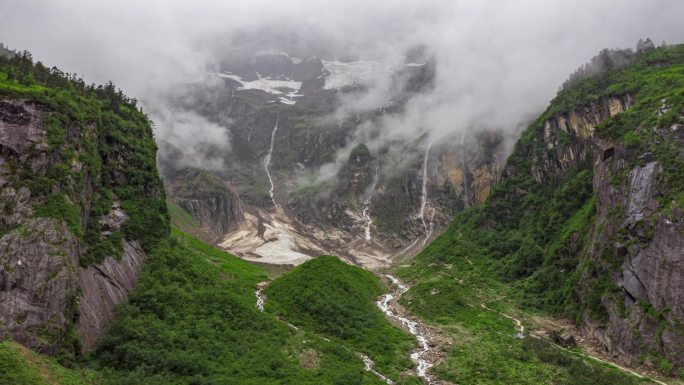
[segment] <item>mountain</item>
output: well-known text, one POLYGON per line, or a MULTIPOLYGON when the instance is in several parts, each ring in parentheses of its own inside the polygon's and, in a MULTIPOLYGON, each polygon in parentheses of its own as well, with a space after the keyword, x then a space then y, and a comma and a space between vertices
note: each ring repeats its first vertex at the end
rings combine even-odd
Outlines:
MULTIPOLYGON (((490 132, 477 138, 453 138, 455 143, 391 142, 385 146, 342 138, 364 131, 357 123, 330 124, 321 118, 335 110, 326 100, 363 85, 348 79, 368 75, 368 63, 337 62, 327 69, 324 60, 296 60, 281 54, 229 63, 216 93, 182 93, 177 105, 219 120, 218 95, 227 95, 244 114, 224 118, 261 120, 260 143, 252 147, 249 126, 229 124, 234 148, 210 168, 173 161, 169 153, 182 160, 184 151, 167 142, 159 163, 166 180, 159 178, 151 123, 136 102, 111 85, 87 86, 80 79, 32 61, 31 54, 7 52, 0 59, 0 336, 0 374, 0 384, 404 384, 616 384, 662 383, 618 365, 622 364, 650 376, 681 376, 683 341, 681 287, 684 229, 681 221, 683 181, 684 46, 645 47, 640 51, 603 51, 596 60, 601 66, 576 72, 537 120, 522 134, 505 165, 498 166, 504 149, 500 133, 490 132), (315 179, 333 152, 348 147, 332 179, 315 179), (325 248, 339 248, 347 255, 311 258, 325 248), (391 163, 398 147, 407 162, 391 163), (248 97, 267 102, 252 110, 248 97), (241 251, 240 259, 214 246, 241 251), (307 100, 322 110, 303 110, 307 100), (391 259, 418 251, 414 258, 391 259), (454 218, 441 234, 439 226, 454 218), (332 76, 334 89, 324 88, 332 76)), ((428 64, 404 66, 423 74, 401 86, 391 107, 359 117, 361 121, 391 114, 429 82, 428 64)))
POLYGON ((251 57, 233 57, 207 82, 180 87, 168 98, 174 108, 194 114, 229 132, 231 148, 227 152, 209 144, 201 148, 204 154, 211 154, 213 161, 195 164, 182 156, 191 151, 170 140, 161 140, 160 163, 171 201, 187 209, 200 226, 195 232, 211 234, 204 240, 220 244, 222 248, 254 261, 283 264, 298 264, 319 254, 333 254, 370 268, 385 266, 401 251, 414 253, 465 207, 482 203, 499 177, 507 151, 502 133, 491 129, 475 136, 452 136, 433 144, 417 127, 418 135, 409 139, 383 139, 378 127, 383 120, 400 117, 407 102, 434 85, 435 59, 413 55, 390 69, 369 61, 342 61, 315 57, 300 59, 281 53, 256 53, 251 57), (362 98, 365 92, 389 73, 393 83, 382 106, 376 109, 349 111, 332 119, 346 107, 348 98, 362 98), (203 199, 188 200, 188 191, 202 191, 203 199), (215 217, 208 215, 217 205, 223 214, 215 217), (202 169, 203 183, 187 173, 195 174, 202 169))
POLYGON ((72 357, 90 349, 114 316, 114 309, 133 287, 150 250, 168 234, 168 218, 163 187, 155 163, 156 148, 149 120, 139 111, 135 100, 126 97, 111 84, 97 87, 85 85, 81 80, 32 61, 29 53, 0 57, 0 203, 2 210, 0 217, 0 334, 40 352, 72 357))
MULTIPOLYGON (((462 304, 477 303, 513 313, 518 306, 532 313, 569 319, 578 329, 574 337, 593 341, 595 350, 619 361, 677 375, 684 365, 684 307, 679 294, 683 292, 684 228, 682 217, 684 182, 684 109, 684 45, 646 50, 622 68, 610 68, 576 81, 562 89, 543 114, 523 133, 505 167, 501 179, 482 207, 470 209, 458 215, 445 232, 399 274, 418 283, 405 297, 406 307, 447 327, 469 323, 455 313, 470 310, 462 304)), ((457 365, 467 358, 454 352, 450 364, 457 365)), ((529 319, 530 327, 545 329, 539 320, 529 319)), ((457 371, 444 367, 445 378, 453 377, 457 371)))

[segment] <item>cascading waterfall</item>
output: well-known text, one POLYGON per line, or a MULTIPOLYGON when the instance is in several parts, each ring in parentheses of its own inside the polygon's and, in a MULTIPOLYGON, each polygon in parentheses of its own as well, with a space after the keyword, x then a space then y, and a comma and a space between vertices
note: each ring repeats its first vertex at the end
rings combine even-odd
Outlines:
POLYGON ((400 315, 391 310, 391 305, 392 301, 398 300, 409 288, 396 278, 390 275, 385 276, 398 288, 393 292, 388 293, 382 296, 376 303, 383 313, 399 322, 407 328, 410 334, 414 335, 420 346, 419 350, 411 354, 411 358, 416 362, 416 375, 420 378, 425 379, 429 385, 434 385, 438 384, 426 373, 433 365, 424 357, 431 349, 428 343, 428 339, 424 331, 421 331, 418 323, 410 319, 400 315))
POLYGON ((379 161, 377 165, 376 165, 374 177, 371 185, 369 195, 367 199, 364 203, 363 216, 366 222, 365 233, 365 238, 368 242, 372 239, 371 235, 371 231, 372 219, 370 216, 370 210, 373 193, 377 185, 379 179, 378 174, 380 164, 379 161))
POLYGON ((469 208, 469 195, 467 181, 467 173, 465 155, 466 155, 464 142, 465 140, 465 132, 463 132, 461 138, 462 164, 463 176, 463 196, 464 208, 469 208))
POLYGON ((423 247, 431 235, 432 231, 432 221, 430 221, 429 227, 425 220, 425 209, 427 205, 428 201, 427 196, 427 184, 428 174, 427 176, 428 167, 427 169, 429 152, 431 147, 431 143, 429 143, 426 150, 424 155, 423 168, 422 187, 421 204, 419 212, 419 216, 425 233, 425 237, 421 244, 421 248, 423 247))
POLYGON ((271 161, 272 154, 274 147, 275 136, 278 128, 279 118, 278 114, 274 128, 272 132, 269 150, 264 160, 264 168, 269 179, 270 185, 269 193, 273 203, 274 207, 278 207, 274 197, 274 183, 272 177, 270 173, 269 168, 271 161))
POLYGON ((247 141, 250 142, 255 122, 256 116, 255 116, 250 127, 250 129, 248 135, 247 141))

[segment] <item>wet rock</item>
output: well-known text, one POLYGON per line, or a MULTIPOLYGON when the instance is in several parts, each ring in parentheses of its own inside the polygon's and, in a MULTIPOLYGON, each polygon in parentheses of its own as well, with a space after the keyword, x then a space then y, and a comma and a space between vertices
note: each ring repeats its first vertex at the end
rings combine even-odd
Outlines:
POLYGON ((655 198, 657 175, 661 172, 661 168, 658 162, 651 162, 642 167, 637 166, 629 173, 629 187, 627 213, 628 216, 627 223, 635 223, 648 215, 656 208, 657 204, 655 198))
POLYGON ((10 149, 15 154, 23 153, 31 147, 38 149, 43 149, 47 148, 47 141, 43 124, 43 111, 41 106, 32 102, 20 101, 4 101, 0 103, 0 145, 6 149, 10 149))
POLYGON ((121 208, 119 198, 115 196, 113 202, 111 211, 107 214, 98 219, 98 221, 102 227, 103 235, 107 236, 116 231, 120 230, 123 225, 129 218, 127 214, 121 208))
POLYGON ((0 228, 5 229, 9 229, 21 225, 25 220, 33 215, 33 210, 30 204, 30 199, 31 195, 29 190, 25 187, 20 188, 18 191, 11 187, 5 187, 0 193, 0 216, 0 228))
POLYGON ((126 299, 129 292, 134 288, 139 274, 147 258, 137 241, 124 241, 123 255, 119 261, 112 257, 107 257, 102 263, 91 266, 85 269, 80 269, 78 273, 78 284, 82 292, 79 305, 80 316, 76 325, 78 333, 81 338, 84 352, 90 351, 111 321, 115 318, 115 307, 126 299))
POLYGON ((557 331, 553 330, 549 332, 550 338, 557 344, 566 348, 571 348, 577 345, 576 341, 573 335, 567 332, 561 331, 557 331))
POLYGON ((77 315, 77 286, 78 242, 60 221, 40 218, 28 221, 20 228, 0 238, 0 334, 9 337, 22 344, 43 353, 53 354, 60 350, 60 343, 77 315))
POLYGON ((186 169, 178 173, 174 183, 170 184, 169 189, 173 200, 190 214, 206 232, 219 239, 237 227, 245 219, 239 196, 233 191, 220 179, 209 171, 196 169, 186 169))

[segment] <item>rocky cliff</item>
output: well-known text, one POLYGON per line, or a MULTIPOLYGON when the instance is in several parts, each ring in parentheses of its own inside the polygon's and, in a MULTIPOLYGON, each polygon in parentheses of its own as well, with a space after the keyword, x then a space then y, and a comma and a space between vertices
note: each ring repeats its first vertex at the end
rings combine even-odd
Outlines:
MULTIPOLYGON (((220 155, 222 166, 204 170, 204 181, 186 175, 187 162, 180 161, 185 150, 163 141, 160 161, 171 199, 189 212, 213 240, 222 237, 233 241, 223 243, 229 250, 243 256, 250 254, 240 242, 259 243, 240 236, 245 231, 259 235, 257 220, 242 222, 242 212, 252 214, 267 226, 276 227, 268 217, 294 228, 290 238, 316 238, 305 242, 322 245, 320 251, 352 258, 353 254, 370 254, 382 260, 411 245, 416 246, 417 238, 429 238, 450 221, 454 214, 469 206, 482 203, 499 177, 508 150, 501 132, 489 131, 476 137, 456 135, 431 144, 426 137, 382 142, 368 134, 369 127, 380 125, 383 119, 401 115, 406 101, 433 85, 435 64, 430 59, 396 68, 393 77, 396 81, 387 104, 378 110, 338 115, 344 100, 361 94, 374 75, 373 62, 343 62, 313 58, 301 61, 282 54, 260 54, 242 63, 228 63, 217 76, 221 84, 186 86, 170 99, 178 108, 193 112, 222 127, 229 133, 231 149, 222 152, 209 146, 207 153, 220 155), (264 164, 267 155, 270 160, 267 174, 264 164), (205 193, 221 185, 221 192, 205 193), (283 211, 275 211, 274 201, 283 211)), ((297 246, 297 251, 311 256, 317 252, 297 246)), ((283 238, 265 238, 266 242, 283 238)), ((197 163, 194 168, 207 167, 197 163)))
POLYGON ((223 181, 209 171, 199 169, 187 168, 179 171, 173 179, 174 182, 168 184, 169 190, 172 200, 193 217, 204 231, 212 236, 211 241, 215 243, 220 240, 227 234, 236 229, 244 219, 244 215, 239 196, 223 181))
POLYGON ((155 147, 148 119, 135 107, 135 102, 125 97, 110 84, 105 87, 86 87, 82 82, 41 66, 32 64, 29 55, 0 58, 0 233, 0 334, 44 353, 61 355, 66 358, 92 348, 114 316, 114 307, 123 301, 134 285, 149 250, 169 231, 163 189, 155 164, 155 147))
POLYGON ((682 209, 680 171, 684 163, 684 154, 680 150, 684 144, 681 106, 671 106, 673 102, 665 98, 653 102, 645 90, 639 89, 634 94, 608 95, 579 109, 555 115, 543 123, 543 141, 547 151, 532 160, 531 172, 538 183, 565 176, 572 170, 588 168, 593 174, 591 186, 595 197, 595 215, 588 229, 584 246, 574 249, 580 256, 576 294, 586 307, 579 312, 582 332, 598 341, 617 358, 632 363, 646 363, 667 371, 684 366, 682 351, 684 344, 684 304, 678 294, 684 292, 684 225, 681 221, 682 209), (671 117, 664 119, 664 110, 673 110, 671 117), (581 166, 584 161, 591 162, 585 167, 581 166), (569 132, 570 138, 561 143, 569 132), (666 174, 665 167, 672 171, 666 174))
POLYGON ((428 252, 418 257, 416 262, 436 266, 435 261, 448 264, 456 257, 480 258, 493 268, 505 282, 520 288, 523 305, 574 320, 582 334, 598 343, 607 354, 622 362, 645 365, 669 374, 677 374, 684 365, 684 303, 680 294, 684 291, 684 223, 682 219, 684 180, 684 104, 681 93, 684 88, 684 46, 673 46, 642 53, 629 66, 600 73, 576 82, 560 91, 548 108, 523 134, 506 164, 501 178, 482 207, 458 216, 445 236, 428 252), (467 237, 467 250, 454 244, 467 237))

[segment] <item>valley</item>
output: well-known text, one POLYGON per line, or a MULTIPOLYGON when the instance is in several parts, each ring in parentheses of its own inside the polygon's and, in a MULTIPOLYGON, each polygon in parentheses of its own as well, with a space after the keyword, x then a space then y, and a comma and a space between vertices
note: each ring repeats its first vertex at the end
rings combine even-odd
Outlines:
MULTIPOLYGON (((150 77, 140 89, 142 101, 125 95, 113 82, 97 85, 0 45, 0 385, 496 385, 595 385, 684 385, 684 108, 684 46, 639 40, 635 49, 603 49, 553 90, 540 67, 552 55, 505 54, 502 47, 487 55, 487 35, 462 53, 437 38, 458 35, 455 30, 432 35, 433 44, 421 43, 425 36, 411 30, 391 44, 381 40, 359 44, 333 33, 304 37, 254 18, 264 29, 237 23, 232 39, 216 41, 198 35, 171 72, 161 71, 170 59, 158 53, 159 78, 150 77), (544 105, 535 101, 549 89, 555 95, 544 105), (525 72, 512 73, 524 61, 525 72)), ((317 18, 292 19, 313 29, 317 18)))

